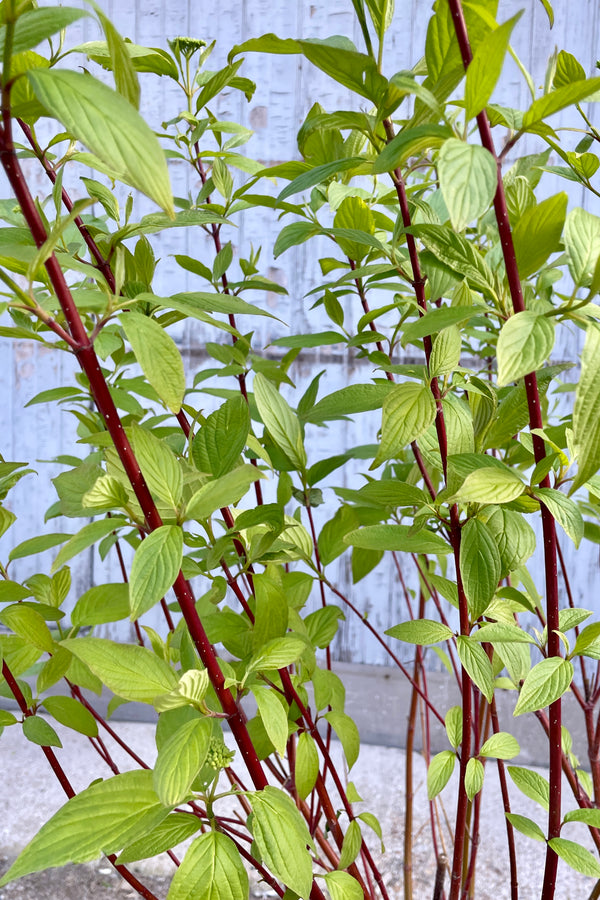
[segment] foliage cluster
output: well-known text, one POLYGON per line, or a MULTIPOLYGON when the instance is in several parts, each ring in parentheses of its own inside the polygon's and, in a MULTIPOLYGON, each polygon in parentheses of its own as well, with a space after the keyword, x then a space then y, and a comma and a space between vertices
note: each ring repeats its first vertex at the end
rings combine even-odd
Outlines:
MULTIPOLYGON (((267 34, 233 48, 224 69, 208 70, 212 44, 179 36, 161 50, 125 42, 94 0, 89 0, 104 39, 65 50, 69 26, 88 12, 66 6, 38 7, 34 0, 4 0, 0 5, 2 65, 0 160, 14 196, 0 205, 0 273, 6 322, 0 334, 74 354, 81 369, 74 383, 39 394, 34 402, 66 406, 77 419, 78 455, 64 457, 49 517, 71 517, 73 534, 46 533, 11 548, 0 569, 2 693, 18 703, 19 714, 0 711, 0 725, 41 746, 69 798, 0 881, 105 854, 144 898, 156 900, 126 865, 167 850, 177 866, 167 900, 248 897, 247 863, 280 897, 343 900, 389 896, 367 837, 385 829, 370 812, 355 813, 356 790, 330 758, 330 738, 339 738, 350 771, 359 753, 358 729, 345 709, 344 686, 331 667, 330 646, 342 618, 361 610, 332 580, 327 566, 347 551, 356 584, 391 553, 411 617, 381 634, 364 622, 411 682, 406 796, 412 797, 410 761, 416 721, 423 721, 433 844, 439 862, 433 897, 445 897, 437 798, 459 766, 448 897, 474 898, 481 790, 491 759, 497 764, 506 821, 506 868, 512 900, 519 895, 514 841, 542 840, 548 847, 540 897, 552 900, 558 861, 600 879, 600 860, 569 836, 569 822, 584 822, 600 850, 600 624, 574 604, 556 527, 575 543, 600 540, 600 330, 595 296, 600 292, 600 217, 568 206, 565 192, 539 200, 538 186, 546 170, 589 188, 600 161, 591 149, 600 138, 580 104, 599 97, 600 83, 567 51, 552 55, 541 95, 517 58, 532 99, 524 111, 491 102, 519 16, 498 25, 496 0, 436 0, 423 57, 412 69, 385 76, 384 36, 394 13, 393 0, 352 0, 365 45, 361 51, 345 37, 300 41, 267 34), (214 115, 214 101, 224 89, 254 94, 241 66, 248 53, 298 54, 359 97, 360 109, 327 111, 315 101, 297 135, 300 158, 265 170, 241 151, 252 134, 214 115), (324 237, 331 243, 313 299, 330 320, 330 331, 281 337, 282 358, 269 358, 253 343, 252 316, 269 315, 251 298, 283 288, 261 274, 258 249, 236 256, 230 230, 243 211, 262 208, 283 220, 273 253, 324 237), (122 702, 145 702, 157 712, 155 767, 149 770, 128 746, 133 770, 118 771, 109 741, 123 742, 93 701, 103 687, 112 693, 109 714, 122 702), (303 349, 339 345, 369 362, 369 379, 323 396, 318 375, 301 396, 293 396, 293 364, 303 349), (175 256, 197 289, 161 297, 152 291, 157 261, 150 236, 172 228, 197 229, 213 242, 210 257, 175 256), (514 691, 516 715, 535 715, 548 738, 549 780, 506 762, 520 753, 516 738, 498 727, 496 692, 514 691), (52 720, 88 736, 112 773, 76 795, 53 749, 61 744, 52 720), (307 433, 379 409, 380 429, 371 442, 316 459, 307 433), (123 582, 94 585, 69 606, 70 561, 92 546, 121 560, 123 582), (186 106, 155 134, 138 112, 141 75, 176 81, 186 106), (217 338, 205 348, 213 363, 189 383, 171 329, 188 317, 212 327, 217 338), (424 662, 431 646, 461 688, 461 705, 439 710, 427 690, 424 662), (549 364, 557 331, 569 326, 586 332, 577 386, 564 379, 568 366, 549 364), (561 720, 561 698, 569 689, 582 709, 588 737, 588 762, 579 764, 561 720), (172 197, 167 161, 189 164, 202 186, 196 197, 172 197), (572 105, 581 113, 584 135, 571 150, 548 121, 572 105), (57 547, 52 570, 12 580, 13 563, 57 547), (137 220, 131 195, 121 210, 114 188, 121 183, 147 195, 161 209, 137 220), (511 809, 507 780, 540 805, 539 822, 511 809), (103 625, 130 619, 136 641, 119 643, 101 636, 103 625), (428 723, 435 718, 444 723, 450 748, 431 756, 428 723), (543 530, 544 580, 526 568, 536 546, 535 517, 543 530), (312 511, 333 488, 338 503, 319 533, 312 511), (49 196, 34 197, 22 161, 47 175, 49 196), (82 55, 112 73, 114 88, 76 68, 82 55), (540 152, 516 158, 519 138, 537 134, 540 152), (162 634, 144 625, 144 615, 159 606, 165 619, 162 634), (37 122, 47 116, 58 122, 50 142, 41 142, 37 122), (410 671, 395 652, 399 640, 416 648, 410 671), (348 464, 364 469, 352 488, 339 486, 348 464), (418 571, 418 598, 406 590, 403 570, 418 571), (575 402, 557 415, 552 396, 562 393, 575 402), (237 818, 222 812, 225 796, 240 802, 237 818), (188 837, 194 839, 181 862, 172 850, 188 837), (230 727, 236 752, 224 744, 223 725, 230 727), (559 568, 569 602, 559 602, 559 568), (563 772, 573 796, 560 798, 563 772), (73 202, 67 183, 86 196, 73 202)), ((29 471, 25 462, 1 461, 0 529, 11 534, 10 489, 29 471)), ((405 811, 404 898, 411 898, 411 799, 405 811)))

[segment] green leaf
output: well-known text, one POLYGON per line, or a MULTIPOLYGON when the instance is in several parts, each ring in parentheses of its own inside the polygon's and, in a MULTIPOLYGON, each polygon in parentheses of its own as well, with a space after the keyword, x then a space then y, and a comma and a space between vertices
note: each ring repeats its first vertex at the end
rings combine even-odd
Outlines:
POLYGON ((268 688, 254 688, 253 693, 256 700, 259 713, 269 739, 281 757, 285 756, 288 736, 288 720, 286 712, 274 691, 268 688))
POLYGON ((477 519, 470 519, 463 528, 461 532, 460 557, 460 572, 469 607, 470 616, 477 618, 482 615, 492 599, 500 580, 501 562, 497 546, 493 536, 485 524, 477 519))
POLYGON ((579 808, 568 812, 564 815, 564 823, 571 822, 582 822, 593 827, 600 827, 600 810, 596 808, 579 808))
POLYGON ((350 874, 340 871, 334 871, 323 875, 327 888, 332 900, 362 900, 364 893, 359 883, 350 874))
POLYGON ((420 239, 428 250, 432 252, 440 263, 468 280, 472 288, 480 290, 492 300, 496 300, 496 288, 493 274, 482 255, 471 242, 448 227, 433 225, 413 225, 408 231, 420 239))
POLYGON ((461 706, 453 706, 448 711, 445 717, 445 726, 448 739, 452 747, 456 749, 461 745, 462 739, 463 718, 461 706))
MULTIPOLYGON (((12 46, 13 55, 19 54, 34 48, 43 41, 65 28, 80 18, 89 14, 85 11, 71 7, 55 7, 49 8, 29 10, 17 18, 14 28, 12 46)), ((4 53, 6 26, 2 26, 0 30, 0 55, 4 53)))
POLYGON ((376 456, 369 469, 374 469, 387 460, 397 457, 406 446, 424 433, 435 420, 436 408, 432 393, 427 385, 407 382, 397 386, 384 400, 382 414, 381 442, 376 456))
POLYGON ((88 637, 63 641, 62 645, 86 665, 113 693, 127 700, 151 703, 155 697, 170 691, 177 686, 177 676, 168 664, 147 648, 136 645, 119 644, 105 639, 88 637))
POLYGON ((497 508, 486 518, 486 524, 497 545, 501 562, 501 577, 505 577, 529 559, 535 550, 536 544, 536 536, 532 528, 520 513, 504 508, 497 508))
POLYGON ((551 115, 586 98, 600 89, 600 76, 571 83, 548 93, 534 101, 523 117, 522 130, 526 131, 531 129, 551 115))
POLYGON ((129 312, 120 315, 120 322, 137 360, 148 381, 168 408, 175 414, 180 411, 185 391, 185 375, 181 356, 173 340, 155 320, 141 314, 129 312))
POLYGON ((480 113, 488 103, 500 76, 512 31, 523 12, 519 11, 516 15, 489 33, 479 44, 467 69, 466 75, 465 98, 465 113, 468 121, 480 113))
POLYGON ((501 759, 510 759, 516 756, 520 753, 520 747, 518 742, 511 733, 503 732, 498 732, 485 741, 479 752, 479 756, 501 759))
POLYGON ((76 534, 72 536, 59 552, 52 565, 51 572, 56 572, 68 561, 126 523, 124 519, 119 517, 115 517, 97 520, 86 525, 76 534))
POLYGON ((600 218, 581 208, 576 208, 569 213, 566 219, 564 231, 564 240, 569 262, 569 270, 575 286, 590 287, 600 253, 600 218))
POLYGON ((342 848, 338 865, 338 869, 347 869, 356 859, 361 848, 362 842, 362 835, 359 823, 354 818, 349 824, 343 839, 342 848))
MULTIPOLYGON (((62 742, 50 724, 40 716, 36 715, 31 715, 24 718, 22 726, 24 736, 31 742, 43 747, 54 747, 62 748, 62 742)), ((0 880, 0 885, 3 884, 5 879, 0 880)), ((41 868, 46 868, 46 865, 41 868)))
POLYGON ((568 689, 571 683, 574 672, 572 663, 568 660, 557 657, 550 657, 542 660, 533 667, 524 680, 514 712, 515 717, 528 712, 533 712, 548 706, 562 696, 568 689))
POLYGON ((455 496, 462 502, 472 502, 486 504, 497 504, 508 503, 520 496, 525 489, 522 481, 512 470, 487 467, 470 472, 455 496))
POLYGON ((347 714, 337 711, 329 711, 324 717, 329 721, 342 745, 346 759, 348 769, 351 769, 358 758, 360 746, 360 738, 357 726, 351 718, 347 714))
POLYGON ((110 20, 104 14, 96 2, 92 3, 104 31, 112 69, 117 90, 135 109, 139 109, 140 95, 140 88, 136 70, 125 42, 110 20))
POLYGON ((247 672, 262 670, 280 669, 296 663, 307 647, 305 641, 298 637, 287 635, 280 638, 276 638, 266 643, 252 658, 247 668, 247 672))
POLYGON ((312 222, 302 221, 297 221, 284 226, 278 236, 273 247, 273 255, 275 259, 287 250, 306 241, 320 231, 319 227, 312 222))
POLYGON ((301 470, 306 468, 307 459, 303 441, 303 437, 298 419, 285 400, 268 379, 260 373, 255 374, 253 386, 254 396, 261 418, 277 446, 285 453, 295 467, 301 470))
POLYGON ((0 886, 27 874, 71 863, 87 862, 97 858, 103 853, 109 855, 156 826, 169 812, 159 801, 152 787, 152 772, 145 770, 124 773, 92 785, 72 798, 42 827, 1 880, 0 886))
POLYGON ((453 751, 445 750, 435 755, 431 760, 427 773, 427 787, 428 799, 431 801, 443 790, 453 773, 456 761, 456 756, 453 751))
POLYGON ((401 623, 386 630, 385 634, 405 642, 417 645, 428 645, 438 643, 450 639, 453 635, 452 630, 447 626, 435 620, 423 619, 418 619, 401 623))
POLYGON ((441 189, 454 229, 461 231, 471 222, 485 213, 491 204, 497 187, 498 177, 497 165, 489 151, 482 147, 450 137, 442 146, 438 159, 438 171, 441 189))
POLYGON ((121 620, 128 617, 130 612, 129 597, 129 585, 125 583, 106 583, 89 588, 78 600, 71 614, 71 621, 74 626, 89 625, 98 625, 121 620))
POLYGON ((489 702, 492 702, 494 691, 494 677, 491 662, 482 646, 472 638, 465 635, 459 635, 457 639, 457 650, 462 665, 473 682, 480 690, 489 702))
POLYGON ((304 418, 306 422, 319 423, 327 420, 340 419, 353 414, 379 409, 387 395, 395 389, 394 385, 387 383, 385 384, 370 384, 350 385, 326 396, 316 403, 304 418))
POLYGON ((468 799, 472 800, 475 796, 482 789, 484 780, 484 768, 479 759, 473 757, 468 760, 465 775, 465 789, 468 799))
POLYGON ((97 512, 104 512, 112 510, 116 508, 125 509, 129 503, 126 487, 116 478, 109 475, 102 475, 97 479, 93 485, 81 498, 81 504, 83 508, 93 510, 97 512))
POLYGON ((589 323, 585 343, 581 358, 581 371, 578 382, 573 412, 573 444, 578 464, 578 470, 573 486, 573 490, 585 483, 600 468, 600 327, 594 323, 589 323))
POLYGON ((249 799, 253 810, 252 828, 254 837, 262 859, 275 875, 301 897, 306 897, 310 894, 312 881, 312 863, 307 848, 312 842, 306 823, 290 797, 275 787, 267 786, 264 790, 250 795, 249 799))
POLYGON ((402 129, 387 145, 375 160, 373 166, 373 174, 381 174, 390 172, 403 164, 409 157, 425 154, 430 150, 442 146, 445 141, 452 136, 452 131, 446 126, 435 124, 426 124, 411 128, 402 129))
POLYGON ((160 800, 165 806, 172 807, 184 802, 189 798, 191 786, 206 759, 210 743, 212 728, 210 720, 194 718, 186 722, 160 747, 153 775, 153 786, 160 800))
POLYGON ((498 385, 503 386, 541 368, 550 354, 554 345, 555 334, 553 321, 545 316, 536 314, 528 309, 510 317, 504 324, 499 335, 497 348, 498 368, 498 385))
POLYGON ((548 843, 551 849, 565 862, 573 869, 582 874, 596 878, 600 878, 600 863, 596 857, 586 848, 575 842, 559 837, 549 839, 548 843))
POLYGON ((340 173, 365 165, 365 159, 361 157, 352 157, 332 161, 320 166, 312 168, 293 179, 291 183, 282 190, 277 199, 278 204, 296 193, 307 190, 319 184, 340 173))
POLYGON ((87 708, 83 704, 71 697, 61 696, 44 697, 43 705, 51 716, 63 725, 87 736, 94 737, 98 735, 98 726, 95 719, 87 708))
POLYGON ((403 345, 420 339, 428 335, 434 334, 455 325, 460 325, 466 322, 475 315, 481 315, 482 311, 481 306, 446 306, 429 310, 425 314, 409 324, 403 329, 402 340, 403 345))
POLYGON ((145 836, 128 844, 118 858, 119 865, 155 856, 177 845, 192 836, 200 828, 200 823, 195 816, 185 813, 174 812, 169 815, 145 836))
POLYGON ((296 747, 295 776, 295 784, 298 794, 301 799, 305 799, 311 792, 316 782, 319 771, 319 756, 313 737, 305 732, 303 732, 299 735, 296 747))
POLYGON ((451 546, 440 536, 426 529, 422 529, 414 534, 410 533, 410 526, 390 524, 368 526, 352 531, 345 535, 344 543, 370 550, 392 550, 401 552, 416 553, 447 554, 452 552, 451 546))
POLYGON ((506 817, 516 830, 528 837, 541 842, 546 843, 546 838, 544 833, 537 823, 526 817, 515 813, 505 813, 506 817))
POLYGON ((375 504, 379 506, 396 508, 398 507, 426 505, 429 499, 421 489, 410 484, 390 479, 369 482, 357 491, 356 500, 361 503, 375 504))
POLYGON ((548 780, 536 772, 522 767, 512 766, 508 766, 507 770, 511 778, 518 789, 528 797, 538 803, 548 812, 549 807, 549 785, 548 780))
POLYGON ((207 519, 217 510, 237 503, 247 492, 251 484, 263 477, 261 471, 250 464, 246 463, 209 482, 196 491, 189 501, 186 508, 186 518, 201 521, 207 519))
POLYGON ((434 340, 429 362, 429 373, 432 378, 437 376, 449 374, 459 365, 462 345, 462 337, 459 329, 455 326, 450 326, 439 333, 434 340))
POLYGON ((10 561, 43 552, 67 541, 73 535, 62 533, 52 533, 50 534, 40 535, 22 542, 11 550, 8 557, 10 561))
POLYGON ((26 73, 36 96, 51 116, 59 120, 67 130, 113 171, 118 179, 146 194, 170 216, 174 215, 172 192, 165 157, 155 134, 128 101, 115 91, 88 75, 57 68, 48 69, 36 68, 26 73))
POLYGON ((534 496, 542 502, 578 548, 583 535, 584 531, 584 523, 582 515, 575 501, 557 490, 549 488, 537 488, 534 492, 534 496))
POLYGON ((565 220, 567 205, 567 193, 561 192, 534 206, 530 206, 521 216, 513 232, 513 239, 518 268, 521 279, 529 278, 542 267, 552 253, 560 250, 560 240, 565 220))
POLYGON ((562 49, 558 54, 556 61, 556 67, 553 80, 553 87, 556 88, 562 87, 573 82, 581 81, 585 79, 585 71, 583 67, 572 54, 562 49))
POLYGON ((228 400, 217 410, 209 415, 193 439, 192 454, 196 467, 202 472, 212 473, 216 478, 226 474, 234 468, 245 446, 250 426, 250 416, 248 405, 241 395, 228 400))
MULTIPOLYGON (((333 228, 347 230, 356 229, 366 234, 374 235, 375 229, 375 223, 373 215, 370 209, 362 199, 352 196, 344 199, 338 208, 334 218, 333 228)), ((368 248, 361 244, 338 237, 337 242, 341 249, 350 259, 359 262, 363 259, 367 252, 368 248)))
POLYGON ((238 851, 232 840, 223 833, 215 831, 208 831, 192 842, 174 876, 166 900, 247 900, 249 893, 248 877, 238 851))
POLYGON ((130 601, 130 617, 133 621, 160 601, 175 581, 181 568, 183 549, 183 532, 179 526, 163 525, 156 529, 143 540, 136 550, 131 568, 129 589, 130 601))
POLYGON ((175 508, 177 508, 181 500, 183 489, 183 476, 181 467, 175 455, 165 442, 161 441, 147 429, 134 424, 129 431, 131 438, 132 447, 150 491, 161 499, 175 508))
POLYGON ((52 652, 54 648, 54 642, 50 631, 41 615, 32 608, 21 603, 17 603, 3 609, 0 615, 0 622, 22 637, 30 644, 43 651, 52 652))

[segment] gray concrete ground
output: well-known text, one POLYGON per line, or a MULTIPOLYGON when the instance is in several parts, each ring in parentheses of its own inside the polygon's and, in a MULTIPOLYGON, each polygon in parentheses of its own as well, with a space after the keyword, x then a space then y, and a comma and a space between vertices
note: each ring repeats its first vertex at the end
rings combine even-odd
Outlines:
MULTIPOLYGON (((0 741, 0 760, 4 787, 0 799, 0 864, 3 870, 54 811, 64 802, 64 796, 39 748, 24 741, 17 727, 7 728, 0 741)), ((403 827, 405 755, 402 750, 378 745, 364 745, 358 761, 349 775, 365 802, 362 808, 376 813, 382 824, 386 849, 381 865, 390 896, 399 900, 403 895, 403 827)), ((0 889, 0 900, 112 900, 136 895, 113 874, 105 859, 95 864, 73 867, 30 877, 0 889)), ((506 841, 495 763, 490 763, 486 771, 476 900, 508 900, 506 841)), ((427 900, 433 895, 434 859, 429 840, 424 764, 420 754, 415 754, 415 834, 413 867, 415 882, 414 900, 427 900)), ((60 761, 78 791, 103 772, 96 753, 86 738, 58 727, 65 748, 57 751, 60 761)), ((520 900, 538 900, 543 870, 544 845, 518 836, 520 900)), ((122 737, 151 765, 155 755, 152 724, 123 722, 117 726, 122 737)), ((141 880, 152 879, 150 885, 160 900, 166 897, 172 864, 167 857, 135 864, 132 868, 141 880)), ((576 874, 561 863, 556 900, 587 900, 594 881, 576 874)), ((543 812, 516 790, 512 790, 514 811, 535 819, 543 826, 543 812)), ((453 781, 444 793, 445 801, 440 807, 440 818, 453 820, 452 795, 453 781)), ((128 757, 116 747, 114 755, 120 767, 129 768, 128 757)), ((568 838, 583 833, 570 824, 568 838)), ((259 885, 255 889, 256 896, 269 896, 259 885)), ((566 785, 567 808, 572 806, 566 785)), ((375 838, 372 849, 378 850, 378 842, 375 838)), ((334 753, 339 757, 339 747, 335 744, 334 753)))

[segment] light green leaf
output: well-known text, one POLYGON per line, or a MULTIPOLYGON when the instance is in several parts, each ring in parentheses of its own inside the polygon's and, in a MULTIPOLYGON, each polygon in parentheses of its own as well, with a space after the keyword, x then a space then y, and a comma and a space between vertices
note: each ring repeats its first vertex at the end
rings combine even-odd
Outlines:
POLYGON ((302 221, 297 221, 284 226, 278 236, 273 247, 273 255, 276 260, 286 250, 305 242, 320 231, 319 227, 312 222, 302 221))
MULTIPOLYGON (((31 715, 24 718, 22 725, 23 733, 27 740, 40 746, 62 748, 63 745, 55 731, 49 723, 39 715, 31 715)), ((0 885, 5 882, 3 878, 0 885)))
POLYGON ((479 759, 473 757, 468 760, 465 775, 465 789, 468 799, 472 800, 475 796, 482 789, 484 780, 484 768, 479 759))
POLYGON ((521 279, 529 278, 542 267, 552 253, 560 250, 560 240, 565 220, 567 205, 567 193, 561 192, 527 209, 519 219, 513 233, 513 239, 518 268, 521 279))
POLYGON ((462 337, 459 329, 455 326, 451 326, 442 330, 435 338, 433 344, 429 364, 429 372, 431 377, 450 374, 459 364, 462 344, 462 337))
POLYGON ((564 823, 571 822, 582 822, 593 827, 600 827, 600 810, 596 808, 579 808, 568 812, 564 815, 564 823))
POLYGON ((542 660, 533 667, 524 680, 514 712, 515 717, 528 712, 533 712, 548 706, 562 696, 568 689, 571 683, 574 672, 572 663, 568 660, 557 657, 550 657, 542 660))
POLYGON ((419 155, 428 151, 442 146, 445 141, 452 136, 452 131, 446 126, 435 124, 426 124, 411 128, 402 129, 387 145, 375 160, 373 167, 373 174, 382 174, 392 171, 405 162, 408 157, 419 155))
POLYGON ((124 773, 91 786, 70 799, 41 829, 20 855, 1 881, 0 886, 27 874, 71 863, 87 862, 119 850, 126 844, 138 838, 155 826, 168 814, 168 809, 163 806, 152 788, 152 771, 138 770, 124 773))
POLYGON ((515 813, 505 813, 506 817, 516 830, 528 837, 541 842, 545 843, 546 839, 544 833, 537 823, 526 817, 515 813))
POLYGON ((494 677, 491 662, 482 646, 472 638, 465 635, 459 635, 457 639, 457 650, 462 665, 471 679, 491 704, 494 692, 494 677))
MULTIPOLYGON (((29 10, 17 18, 14 28, 12 47, 12 53, 16 55, 32 49, 45 40, 82 17, 89 15, 86 11, 67 6, 29 10)), ((4 52, 6 25, 0 28, 0 56, 4 52)))
POLYGON ((488 103, 501 73, 511 33, 522 12, 521 11, 485 36, 478 46, 466 73, 465 100, 465 111, 467 120, 472 119, 480 113, 488 103))
POLYGON ((422 241, 426 248, 436 256, 440 263, 468 280, 470 286, 481 291, 492 300, 496 300, 496 291, 494 275, 481 254, 475 246, 463 236, 454 232, 451 228, 445 226, 429 225, 417 225, 407 229, 422 241))
POLYGON ((392 550, 400 552, 442 554, 452 553, 452 547, 440 536, 426 529, 422 529, 414 534, 409 533, 411 526, 390 524, 381 524, 364 527, 350 532, 344 536, 344 543, 365 549, 376 550, 392 550))
POLYGON ((534 496, 542 502, 578 548, 583 535, 584 531, 584 523, 582 515, 575 501, 559 491, 551 488, 537 488, 534 492, 534 496))
POLYGON ((323 875, 327 888, 332 900, 362 900, 364 893, 359 883, 350 874, 340 871, 334 871, 323 875))
POLYGON ((43 705, 51 716, 63 725, 87 736, 95 737, 98 733, 98 726, 96 720, 85 706, 77 700, 71 697, 54 695, 43 699, 43 705))
POLYGON ((119 864, 125 864, 142 859, 153 857, 177 845, 192 836, 200 827, 200 821, 191 814, 174 812, 169 815, 158 825, 142 838, 128 844, 118 858, 119 864))
POLYGON ((301 799, 305 799, 310 793, 314 787, 319 771, 319 756, 313 737, 305 732, 303 732, 299 735, 296 747, 295 776, 295 784, 298 794, 301 799))
POLYGON ((564 231, 564 241, 568 257, 570 274, 576 286, 590 287, 600 252, 600 218, 581 208, 576 208, 569 213, 566 219, 564 231))
MULTIPOLYGON (((371 210, 363 200, 357 197, 352 196, 344 199, 338 208, 333 223, 334 229, 356 229, 364 233, 373 235, 375 231, 375 222, 371 210)), ((368 247, 353 241, 338 237, 337 242, 341 249, 349 258, 358 262, 368 253, 368 247)))
POLYGON ((36 96, 51 116, 59 120, 67 130, 115 173, 118 179, 141 191, 153 200, 170 216, 174 215, 172 192, 165 157, 155 134, 128 101, 115 91, 88 75, 57 68, 48 69, 36 68, 26 73, 36 96))
POLYGON ((301 897, 308 897, 311 891, 312 877, 312 863, 307 847, 313 844, 305 821, 300 814, 292 799, 282 791, 272 786, 267 786, 264 790, 250 795, 249 799, 254 813, 252 824, 253 833, 262 859, 275 875, 301 897))
POLYGON ((301 428, 297 416, 271 382, 260 373, 255 374, 253 386, 254 396, 261 418, 277 446, 285 453, 295 467, 301 470, 305 470, 307 460, 301 428))
POLYGON ((192 519, 200 521, 207 519, 217 510, 230 505, 235 505, 247 492, 251 484, 263 477, 261 471, 250 464, 246 463, 207 483, 197 490, 189 501, 186 508, 186 519, 192 519))
POLYGON ((427 385, 407 382, 397 386, 383 401, 381 439, 379 449, 370 469, 378 467, 382 462, 396 457, 410 443, 415 440, 428 429, 435 419, 436 407, 431 391, 427 385))
POLYGON ((120 315, 120 322, 136 358, 146 377, 161 399, 174 414, 180 411, 185 391, 185 375, 181 356, 173 340, 159 324, 156 320, 134 312, 127 312, 120 315))
POLYGON ((117 90, 135 109, 139 109, 140 95, 140 88, 136 70, 125 42, 110 20, 106 17, 98 5, 92 0, 92 4, 97 14, 105 35, 112 69, 117 90))
POLYGON ((538 803, 548 812, 549 807, 549 785, 548 780, 536 772, 522 767, 512 766, 508 766, 507 770, 511 778, 518 789, 528 797, 538 803))
POLYGON ((600 878, 600 863, 596 857, 586 848, 580 844, 560 837, 552 838, 548 841, 550 847, 557 855, 573 869, 582 874, 596 878, 600 878))
POLYGON ((205 762, 209 747, 212 729, 210 720, 194 718, 186 722, 160 747, 153 775, 153 786, 161 802, 169 808, 184 802, 189 796, 192 783, 205 762))
POLYGON ((193 841, 174 876, 166 900, 247 900, 249 893, 248 877, 238 851, 232 840, 223 833, 215 831, 208 831, 193 841))
POLYGON ((349 770, 351 769, 358 758, 360 746, 360 738, 357 726, 351 718, 346 713, 331 710, 324 716, 333 728, 342 745, 349 770))
POLYGON ((20 635, 30 644, 43 651, 52 652, 54 648, 54 643, 51 633, 42 616, 32 608, 21 603, 17 603, 4 608, 0 614, 0 622, 16 634, 20 635))
POLYGON ((341 869, 346 869, 356 860, 362 844, 362 836, 359 823, 354 818, 349 824, 345 833, 338 868, 341 869))
POLYGON ((81 500, 81 504, 83 508, 93 510, 97 512, 108 511, 118 508, 124 509, 128 503, 128 493, 124 486, 117 478, 106 474, 99 477, 94 484, 83 496, 81 500))
POLYGON ((448 739, 451 745, 455 749, 459 747, 462 741, 462 735, 463 721, 462 708, 459 706, 453 706, 448 711, 445 717, 445 726, 448 739))
POLYGON ((445 750, 435 755, 431 760, 427 774, 427 791, 429 800, 433 800, 445 787, 453 773, 456 761, 456 756, 453 751, 445 750))
POLYGON ((269 739, 281 757, 285 756, 288 736, 288 719, 282 703, 278 700, 274 691, 268 688, 254 688, 253 693, 256 700, 259 713, 269 739))
POLYGON ((470 519, 462 529, 460 551, 460 572, 469 607, 470 616, 477 618, 484 613, 496 590, 500 578, 501 564, 497 546, 492 534, 485 524, 477 519, 470 519))
POLYGON ((562 49, 558 54, 556 61, 556 67, 553 80, 553 87, 558 88, 571 83, 584 80, 586 76, 585 71, 583 67, 572 54, 562 49))
POLYGON ((510 759, 516 756, 520 753, 520 747, 518 742, 511 733, 503 732, 498 732, 485 741, 480 751, 479 756, 501 759, 510 759))
POLYGON ((129 585, 125 583, 108 583, 95 586, 89 589, 78 600, 71 614, 71 621, 74 626, 103 624, 120 620, 128 617, 130 612, 129 597, 129 585))
POLYGON ((97 520, 86 525, 76 534, 72 536, 60 550, 51 567, 51 572, 57 572, 63 565, 74 557, 114 531, 126 524, 126 520, 119 517, 115 517, 97 520))
POLYGON ((91 671, 115 694, 127 700, 151 703, 155 697, 170 691, 177 685, 177 676, 170 666, 147 648, 136 645, 121 644, 105 639, 89 637, 63 641, 62 645, 88 666, 91 671))
POLYGON ((498 368, 498 385, 503 386, 541 368, 550 354, 554 345, 555 332, 553 321, 549 318, 526 309, 510 317, 503 325, 498 340, 497 348, 498 368))
POLYGON ((356 168, 365 164, 365 159, 361 157, 352 157, 344 159, 338 159, 310 169, 295 178, 282 190, 277 199, 278 203, 299 192, 308 190, 317 185, 340 173, 356 168))
POLYGON ((194 462, 199 471, 212 474, 217 478, 233 470, 245 446, 250 426, 250 417, 248 405, 241 395, 228 400, 217 410, 209 415, 194 437, 192 448, 192 454, 194 462))
POLYGON ((453 634, 452 630, 447 626, 435 620, 422 619, 400 623, 385 631, 385 634, 405 642, 417 645, 428 645, 437 643, 450 639, 453 634))
POLYGON ((581 358, 581 371, 578 381, 573 414, 573 444, 579 468, 573 485, 573 490, 585 483, 590 477, 596 473, 600 465, 600 327, 594 323, 589 323, 585 343, 581 358))
POLYGON ((512 470, 487 467, 470 472, 455 497, 463 502, 472 502, 486 504, 497 504, 508 503, 520 496, 524 490, 524 485, 520 478, 512 470))
POLYGON ((262 670, 280 669, 298 661, 303 652, 307 649, 307 645, 303 639, 289 635, 280 638, 276 638, 266 643, 252 658, 247 668, 247 672, 262 670))
POLYGON ((320 423, 327 420, 342 419, 347 416, 362 412, 369 411, 381 408, 383 402, 390 392, 396 389, 390 382, 385 384, 370 384, 350 385, 326 396, 316 403, 304 418, 307 422, 320 423))
POLYGON ((497 545, 501 561, 501 577, 505 577, 509 573, 513 571, 530 558, 536 548, 536 536, 532 528, 520 513, 504 508, 497 508, 486 519, 486 524, 497 545))
POLYGON ((130 573, 130 617, 133 621, 160 601, 175 581, 181 567, 183 550, 183 532, 179 526, 162 525, 147 536, 136 549, 130 573))
POLYGON ((52 533, 50 534, 40 535, 22 542, 11 550, 8 557, 10 561, 43 552, 67 541, 73 535, 62 533, 52 533))
POLYGON ((161 499, 175 508, 177 508, 181 500, 183 489, 183 476, 181 467, 175 455, 165 442, 161 441, 147 429, 134 424, 129 431, 131 438, 132 447, 150 491, 161 499))
POLYGON ((491 204, 497 187, 498 177, 497 165, 489 151, 482 147, 474 144, 469 144, 451 137, 443 145, 438 156, 438 170, 440 185, 453 227, 458 231, 462 231, 468 224, 485 213, 491 204))
POLYGON ((523 117, 522 130, 526 131, 551 115, 567 107, 579 102, 600 89, 600 76, 571 83, 548 93, 534 101, 523 117))

